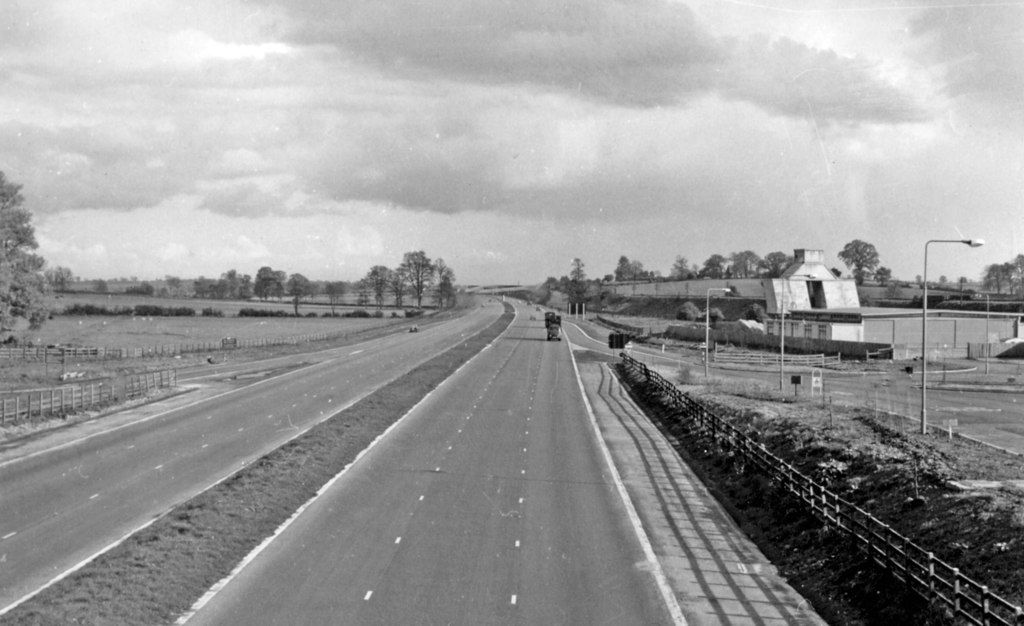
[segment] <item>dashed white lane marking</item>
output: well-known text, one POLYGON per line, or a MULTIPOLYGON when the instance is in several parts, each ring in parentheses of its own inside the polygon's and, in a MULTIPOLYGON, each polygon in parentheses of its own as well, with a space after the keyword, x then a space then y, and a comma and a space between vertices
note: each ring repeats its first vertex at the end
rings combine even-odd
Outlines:
POLYGON ((440 472, 441 467, 436 467, 435 470, 435 472, 440 472))
POLYGON ((520 497, 518 500, 519 505, 520 504, 523 504, 524 500, 524 498, 520 497))
POLYGON ((374 591, 370 590, 368 591, 367 591, 363 599, 365 600, 363 601, 368 601, 372 596, 374 591))
POLYGON ((395 540, 394 542, 396 545, 401 543, 401 539, 402 539, 399 535, 395 540))
POLYGON ((511 597, 511 605, 516 605, 517 603, 517 595, 513 594, 511 597))
POLYGON ((448 446, 447 450, 450 451, 452 450, 452 446, 448 446))
POLYGON ((125 449, 134 449, 136 447, 135 444, 133 444, 129 446, 125 449))
POLYGON ((1 537, 0 536, 0 540, 5 540, 10 538, 16 535, 18 531, 13 531, 1 537))
POLYGON ((526 472, 526 471, 524 468, 522 471, 521 469, 521 474, 525 474, 526 472))
POLYGON ((359 349, 361 350, 352 351, 354 352, 349 353, 349 356, 359 354, 365 351, 364 349, 359 349))
POLYGON ((515 547, 518 548, 521 546, 520 540, 516 540, 515 543, 515 547))
POLYGON ((424 499, 424 495, 420 495, 419 500, 419 501, 423 501, 424 499))
POLYGON ((165 466, 162 464, 155 467, 154 466, 154 470, 159 470, 163 468, 165 466))
POLYGON ((202 448, 206 448, 210 445, 208 444, 204 444, 201 446, 201 450, 202 448))
MULTIPOLYGON (((184 624, 201 609, 221 590, 228 584, 272 542, 278 537, 310 506, 332 487, 351 466, 359 461, 368 451, 372 449, 403 421, 409 414, 418 409, 435 393, 436 387, 408 411, 380 434, 347 465, 319 489, 315 495, 296 510, 291 517, 278 527, 271 536, 267 538, 244 558, 231 572, 212 586, 188 611, 177 618, 174 624, 184 624)), ((476 361, 478 357, 488 351, 497 340, 505 337, 506 330, 460 367, 447 379, 440 384, 444 385, 454 378, 462 371, 476 361)), ((75 571, 103 552, 88 559, 72 570, 51 581, 50 585, 75 571)), ((157 518, 140 528, 133 531, 133 533, 146 527, 157 518)), ((24 599, 11 606, 11 608, 21 603, 24 599)), ((119 543, 126 539, 127 535, 117 542, 119 543)), ((103 551, 107 550, 118 544, 113 544, 103 551)), ((372 589, 367 596, 372 595, 372 589)))
POLYGON ((89 499, 91 500, 96 499, 99 495, 99 493, 98 493, 91 495, 89 499))
POLYGON ((242 432, 244 429, 244 427, 241 427, 237 429, 237 432, 242 432))

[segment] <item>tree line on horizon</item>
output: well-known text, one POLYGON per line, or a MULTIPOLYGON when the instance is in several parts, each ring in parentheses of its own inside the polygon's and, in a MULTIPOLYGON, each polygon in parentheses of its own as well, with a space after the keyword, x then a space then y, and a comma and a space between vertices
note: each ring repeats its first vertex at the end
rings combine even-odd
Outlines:
MULTIPOLYGON (((439 308, 453 306, 455 299, 455 272, 442 258, 432 260, 423 250, 406 252, 396 268, 377 265, 372 267, 363 278, 353 283, 342 281, 313 281, 298 273, 288 274, 267 266, 258 269, 255 278, 231 268, 217 279, 200 277, 191 281, 192 294, 187 294, 186 280, 173 276, 166 276, 159 294, 150 281, 134 282, 124 292, 142 295, 191 296, 208 299, 291 298, 297 315, 299 302, 320 293, 326 294, 333 308, 349 290, 356 292, 359 305, 368 305, 372 301, 382 308, 386 295, 392 296, 396 306, 402 306, 406 295, 414 298, 417 307, 422 307, 424 297, 432 297, 439 308)), ((10 181, 0 170, 0 334, 10 333, 18 320, 26 320, 32 329, 40 328, 51 313, 47 296, 50 292, 67 293, 78 280, 70 268, 62 266, 48 267, 44 258, 34 252, 38 247, 30 211, 24 207, 25 198, 21 193, 22 186, 10 181)), ((107 280, 95 280, 92 291, 110 293, 107 280)))
MULTIPOLYGON (((690 262, 685 256, 677 255, 667 277, 657 270, 651 271, 645 269, 642 262, 630 259, 624 255, 620 257, 613 273, 605 275, 604 282, 645 281, 649 282, 700 279, 778 278, 794 260, 793 256, 780 251, 771 252, 762 257, 752 250, 742 250, 728 255, 712 254, 700 265, 690 262)), ((837 256, 847 266, 858 285, 872 278, 884 286, 892 277, 891 269, 879 265, 879 254, 873 244, 856 239, 845 245, 837 256)), ((830 270, 836 277, 842 276, 842 271, 833 266, 830 270)))
MULTIPOLYGON (((169 275, 164 277, 162 286, 158 288, 150 281, 131 280, 132 284, 123 290, 127 294, 160 297, 192 297, 200 299, 229 300, 247 300, 255 297, 261 300, 290 298, 298 315, 298 306, 303 300, 325 294, 333 309, 348 293, 356 294, 357 305, 383 307, 385 300, 391 297, 396 307, 403 307, 407 296, 413 299, 417 307, 421 307, 425 297, 431 297, 439 308, 452 307, 455 297, 455 272, 442 258, 432 259, 422 250, 405 253, 400 264, 393 268, 382 265, 374 265, 364 277, 356 281, 314 281, 299 273, 289 273, 266 266, 259 267, 254 277, 231 268, 217 279, 201 276, 191 280, 169 275)), ((75 280, 73 273, 65 268, 46 280, 55 291, 66 292, 75 280)), ((111 293, 108 281, 100 279, 92 281, 92 291, 98 293, 111 293)))

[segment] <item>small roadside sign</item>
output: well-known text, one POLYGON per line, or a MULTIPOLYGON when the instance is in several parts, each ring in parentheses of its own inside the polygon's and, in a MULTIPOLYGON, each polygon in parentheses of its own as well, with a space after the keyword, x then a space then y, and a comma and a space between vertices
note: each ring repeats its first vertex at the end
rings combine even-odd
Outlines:
POLYGON ((813 397, 817 391, 823 394, 823 382, 821 369, 816 368, 811 371, 811 396, 813 397))

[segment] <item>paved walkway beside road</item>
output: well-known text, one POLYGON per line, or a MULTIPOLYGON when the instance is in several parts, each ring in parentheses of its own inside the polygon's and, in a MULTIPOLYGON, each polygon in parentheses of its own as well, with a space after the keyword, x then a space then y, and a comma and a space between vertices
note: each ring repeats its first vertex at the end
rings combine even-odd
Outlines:
POLYGON ((632 401, 605 363, 582 359, 579 364, 581 376, 600 429, 648 537, 688 624, 754 623, 763 624, 821 624, 825 623, 736 525, 658 430, 632 401))

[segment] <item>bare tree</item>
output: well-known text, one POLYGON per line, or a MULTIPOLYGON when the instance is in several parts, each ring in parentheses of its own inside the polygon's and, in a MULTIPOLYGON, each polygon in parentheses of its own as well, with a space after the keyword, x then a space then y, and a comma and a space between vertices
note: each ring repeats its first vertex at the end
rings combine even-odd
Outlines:
POLYGON ((67 291, 69 284, 74 281, 74 276, 72 272, 68 267, 58 266, 56 268, 44 270, 44 276, 47 282, 53 290, 59 293, 63 293, 67 291))
POLYGON ((346 284, 342 281, 329 281, 324 286, 324 292, 327 296, 331 307, 332 314, 335 314, 335 306, 340 302, 346 291, 346 284))
POLYGON ((455 275, 453 269, 445 263, 444 259, 438 258, 434 264, 437 277, 436 293, 435 298, 439 308, 452 305, 455 293, 454 286, 455 275))
POLYGON ((435 271, 433 264, 430 258, 422 250, 405 253, 401 266, 407 277, 410 288, 417 301, 417 307, 422 307, 422 298, 427 288, 433 284, 435 271))
POLYGON ((407 277, 403 268, 401 267, 391 271, 389 277, 388 286, 396 307, 402 307, 407 286, 407 277))
POLYGON ((363 280, 367 283, 378 309, 382 308, 385 294, 388 289, 391 270, 385 266, 381 265, 375 265, 369 271, 363 280))

